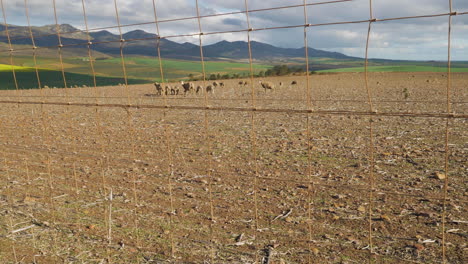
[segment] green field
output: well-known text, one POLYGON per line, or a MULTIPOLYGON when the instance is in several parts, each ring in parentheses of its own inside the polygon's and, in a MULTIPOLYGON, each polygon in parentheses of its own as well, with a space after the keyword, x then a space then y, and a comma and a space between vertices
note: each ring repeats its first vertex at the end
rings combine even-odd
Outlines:
MULTIPOLYGON (((137 79, 149 81, 161 80, 161 76, 159 66, 159 61, 157 57, 134 57, 130 56, 125 58, 125 66, 128 79, 137 79)), ((181 60, 165 59, 163 61, 164 79, 173 80, 187 78, 190 73, 195 77, 202 78, 202 65, 200 61, 185 61, 181 60)), ((250 71, 250 67, 248 63, 229 62, 221 61, 205 61, 205 72, 208 78, 212 74, 218 74, 222 75, 227 74, 233 74, 246 75, 250 71)), ((123 71, 120 57, 115 58, 99 59, 94 61, 94 69, 97 76, 104 77, 123 78, 123 71)), ((91 70, 90 63, 86 57, 72 57, 63 59, 63 64, 66 72, 87 75, 92 75, 91 70)), ((61 65, 58 57, 47 57, 37 56, 37 67, 50 70, 61 71, 61 65)), ((35 66, 31 56, 20 55, 14 57, 14 63, 18 69, 24 68, 27 69, 35 66)), ((6 71, 11 70, 11 66, 9 66, 9 56, 0 56, 0 62, 6 65, 2 68, 6 71)), ((253 69, 255 73, 273 67, 269 65, 254 64, 253 69)))
MULTIPOLYGON (((41 82, 41 87, 47 86, 51 88, 56 87, 64 87, 64 83, 61 71, 49 70, 40 69, 39 72, 39 78, 41 82)), ((34 69, 27 71, 23 70, 15 71, 18 87, 18 89, 34 89, 39 87, 35 70, 34 69)), ((65 74, 67 83, 67 87, 81 86, 85 85, 91 87, 95 85, 91 75, 79 74, 67 72, 65 74)), ((0 90, 12 90, 16 88, 13 75, 11 71, 0 71, 0 79, 2 80, 0 84, 0 90)), ((124 82, 123 78, 115 77, 108 77, 96 76, 96 82, 98 86, 116 85, 124 82)), ((135 84, 148 83, 148 80, 128 79, 128 84, 135 84)))
MULTIPOLYGON (((34 67, 38 67, 40 72, 41 86, 58 87, 63 87, 63 78, 61 72, 61 65, 65 68, 68 87, 88 85, 92 87, 93 81, 90 63, 87 57, 66 57, 61 64, 59 58, 51 56, 36 56, 36 66, 30 56, 18 55, 13 57, 14 67, 17 76, 19 89, 29 89, 38 87, 34 67)), ((124 58, 126 74, 130 84, 147 83, 161 80, 159 61, 157 57, 145 57, 129 56, 124 58)), ((370 59, 368 72, 447 72, 446 62, 403 61, 395 61, 370 59)), ((121 57, 101 58, 94 61, 94 69, 97 79, 97 85, 116 85, 124 82, 124 77, 121 57)), ((311 58, 309 67, 318 73, 364 72, 363 59, 356 58, 346 59, 318 58, 311 58)), ((162 62, 164 77, 167 81, 187 79, 190 74, 193 78, 201 78, 203 71, 201 61, 193 61, 170 59, 164 59, 162 62)), ((208 79, 212 75, 247 76, 251 68, 248 63, 225 61, 206 61, 204 70, 208 79)), ((0 55, 0 76, 2 80, 0 89, 16 89, 11 71, 10 57, 6 55, 0 55)), ((468 72, 468 62, 454 61, 452 65, 452 72, 468 72)), ((253 64, 254 73, 268 70, 277 64, 264 62, 263 64, 253 64)), ((305 62, 298 61, 290 64, 299 67, 305 62)))
POLYGON ((5 71, 10 72, 14 69, 16 71, 34 71, 34 68, 28 67, 18 66, 14 66, 7 64, 0 64, 0 72, 1 72, 5 71))
MULTIPOLYGON (((369 72, 447 72, 447 67, 422 66, 414 65, 406 65, 402 66, 369 66, 368 69, 369 72)), ((364 72, 366 68, 362 67, 351 67, 349 68, 343 68, 324 70, 316 71, 319 72, 328 72, 332 73, 347 72, 364 72)), ((451 68, 451 72, 468 72, 468 68, 451 68)))

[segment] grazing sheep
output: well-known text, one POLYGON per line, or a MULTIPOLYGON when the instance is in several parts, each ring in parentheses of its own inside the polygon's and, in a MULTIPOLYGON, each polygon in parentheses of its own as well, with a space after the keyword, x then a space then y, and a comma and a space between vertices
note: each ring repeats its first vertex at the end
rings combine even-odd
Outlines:
POLYGON ((173 90, 175 95, 175 89, 168 85, 167 85, 164 87, 165 95, 173 95, 173 90))
POLYGON ((216 81, 215 81, 212 83, 213 87, 216 87, 220 84, 216 81))
POLYGON ((270 82, 266 81, 259 81, 259 82, 264 89, 266 93, 266 91, 267 89, 272 90, 275 88, 274 84, 270 82))
POLYGON ((239 81, 239 85, 247 86, 248 84, 248 82, 246 81, 239 81))
POLYGON ((295 80, 291 82, 291 85, 297 85, 297 80, 296 82, 295 80))
POLYGON ((283 86, 283 82, 279 82, 279 86, 282 87, 283 86))
POLYGON ((160 83, 156 82, 153 83, 156 89, 157 93, 157 95, 162 95, 163 88, 160 83))
POLYGON ((170 87, 170 94, 172 95, 176 95, 176 91, 175 87, 170 87))
POLYGON ((196 88, 196 94, 197 94, 202 90, 202 86, 198 85, 196 88))
POLYGON ((180 82, 184 90, 184 95, 185 95, 190 92, 194 90, 194 84, 191 82, 187 82, 187 83, 183 81, 180 82))
POLYGON ((222 87, 226 86, 225 85, 224 82, 219 82, 219 86, 222 87))
POLYGON ((214 93, 214 87, 212 85, 208 85, 206 88, 206 92, 209 93, 214 93))

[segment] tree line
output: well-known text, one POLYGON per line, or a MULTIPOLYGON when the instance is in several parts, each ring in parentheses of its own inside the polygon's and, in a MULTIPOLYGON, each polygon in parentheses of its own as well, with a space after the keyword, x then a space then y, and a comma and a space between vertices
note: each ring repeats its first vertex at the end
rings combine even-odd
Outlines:
MULTIPOLYGON (((303 67, 299 66, 276 65, 269 69, 260 71, 254 74, 254 77, 260 77, 281 76, 295 74, 303 74, 305 71, 303 67)), ((207 75, 207 80, 229 79, 233 79, 246 78, 250 77, 250 72, 241 72, 243 73, 221 74, 219 73, 207 75)), ((192 73, 187 76, 190 81, 197 81, 201 80, 201 77, 193 75, 192 73)), ((316 72, 311 72, 312 74, 316 72)))

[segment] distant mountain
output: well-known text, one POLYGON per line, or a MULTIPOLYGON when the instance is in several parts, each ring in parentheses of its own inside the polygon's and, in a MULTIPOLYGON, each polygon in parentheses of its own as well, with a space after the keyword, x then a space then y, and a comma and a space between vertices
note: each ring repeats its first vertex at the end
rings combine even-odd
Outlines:
MULTIPOLYGON (((210 45, 204 46, 204 55, 207 57, 240 58, 248 58, 248 43, 243 41, 227 42, 229 41, 223 41, 210 45)), ((305 51, 304 47, 295 49, 293 48, 284 48, 276 47, 272 45, 254 41, 251 41, 251 48, 254 59, 266 59, 274 57, 277 58, 303 58, 305 55, 305 51)), ((321 57, 343 59, 353 58, 338 52, 331 52, 315 49, 308 47, 308 53, 309 57, 321 57)))
MULTIPOLYGON (((157 51, 156 47, 157 39, 157 35, 140 30, 135 30, 122 34, 123 40, 133 40, 123 44, 125 54, 148 56, 157 56, 157 51)), ((219 59, 240 60, 249 58, 248 47, 248 43, 244 41, 223 41, 203 47, 204 56, 208 59, 219 59)), ((305 54, 305 48, 282 48, 260 42, 252 41, 251 44, 253 58, 259 60, 264 60, 296 58, 303 58, 305 54)), ((179 43, 166 39, 160 39, 161 56, 165 58, 174 58, 190 60, 199 60, 200 54, 200 49, 198 45, 187 43, 179 43)), ((107 55, 116 56, 120 55, 120 36, 105 30, 90 32, 89 36, 94 44, 91 49, 107 55)), ((87 48, 88 34, 68 24, 62 24, 60 27, 61 36, 60 40, 63 45, 72 45, 66 48, 79 50, 87 48)), ((41 47, 47 47, 54 48, 59 45, 59 40, 56 34, 57 29, 55 25, 46 25, 41 27, 32 27, 35 45, 41 47)), ((19 45, 32 45, 29 28, 21 26, 8 25, 9 33, 12 39, 12 44, 19 45)), ((308 48, 309 57, 322 57, 340 59, 345 59, 354 58, 341 53, 331 52, 310 48, 308 48)), ((8 43, 4 24, 0 24, 0 42, 8 43)))

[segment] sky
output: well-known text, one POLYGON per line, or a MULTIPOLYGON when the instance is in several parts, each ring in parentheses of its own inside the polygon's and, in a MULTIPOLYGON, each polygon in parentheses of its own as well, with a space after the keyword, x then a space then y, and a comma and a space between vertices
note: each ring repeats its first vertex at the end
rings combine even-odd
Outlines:
MULTIPOLYGON (((369 45, 369 58, 375 58, 419 60, 447 60, 448 40, 448 16, 426 18, 410 19, 372 23, 369 45)), ((113 0, 83 0, 88 20, 89 28, 115 27, 107 30, 118 34, 116 14, 118 13, 121 25, 150 22, 146 25, 122 27, 123 32, 140 29, 156 34, 155 11, 159 21, 197 16, 197 7, 196 0, 154 0, 156 9, 153 8, 153 0, 115 0, 117 4, 117 13, 113 0)), ((324 50, 340 52, 351 56, 364 57, 368 27, 368 23, 315 26, 307 28, 307 40, 310 47, 324 50)), ((54 12, 54 1, 57 13, 58 24, 70 24, 80 29, 85 29, 83 15, 82 0, 28 0, 27 3, 31 25, 55 24, 54 12)), ((449 0, 372 0, 373 17, 379 19, 449 13, 449 0)), ((308 5, 306 9, 307 23, 314 24, 368 20, 370 16, 369 0, 352 0, 346 2, 315 5, 308 5)), ((254 29, 302 25, 305 23, 304 6, 290 8, 262 11, 253 11, 249 13, 250 27, 254 29)), ((304 47, 304 27, 297 28, 251 31, 251 39, 281 47, 292 48, 304 47)), ((201 31, 205 33, 227 31, 246 30, 248 26, 246 13, 201 18, 201 31)), ((468 15, 453 16, 452 22, 451 60, 468 60, 468 15)), ((201 16, 246 10, 246 0, 198 0, 198 11, 201 16)), ((197 18, 188 20, 159 22, 160 36, 173 36, 191 34, 200 32, 197 18)), ((24 0, 3 0, 7 23, 18 25, 27 25, 24 0)), ((304 0, 247 0, 248 9, 252 10, 304 4, 304 0)), ((202 37, 203 46, 223 40, 230 41, 247 40, 247 32, 209 34, 202 37)), ((453 11, 468 12, 468 0, 452 0, 453 11)), ((188 42, 199 44, 199 36, 181 36, 168 38, 179 43, 188 42)), ((322 0, 306 0, 307 4, 326 2, 322 0)))

